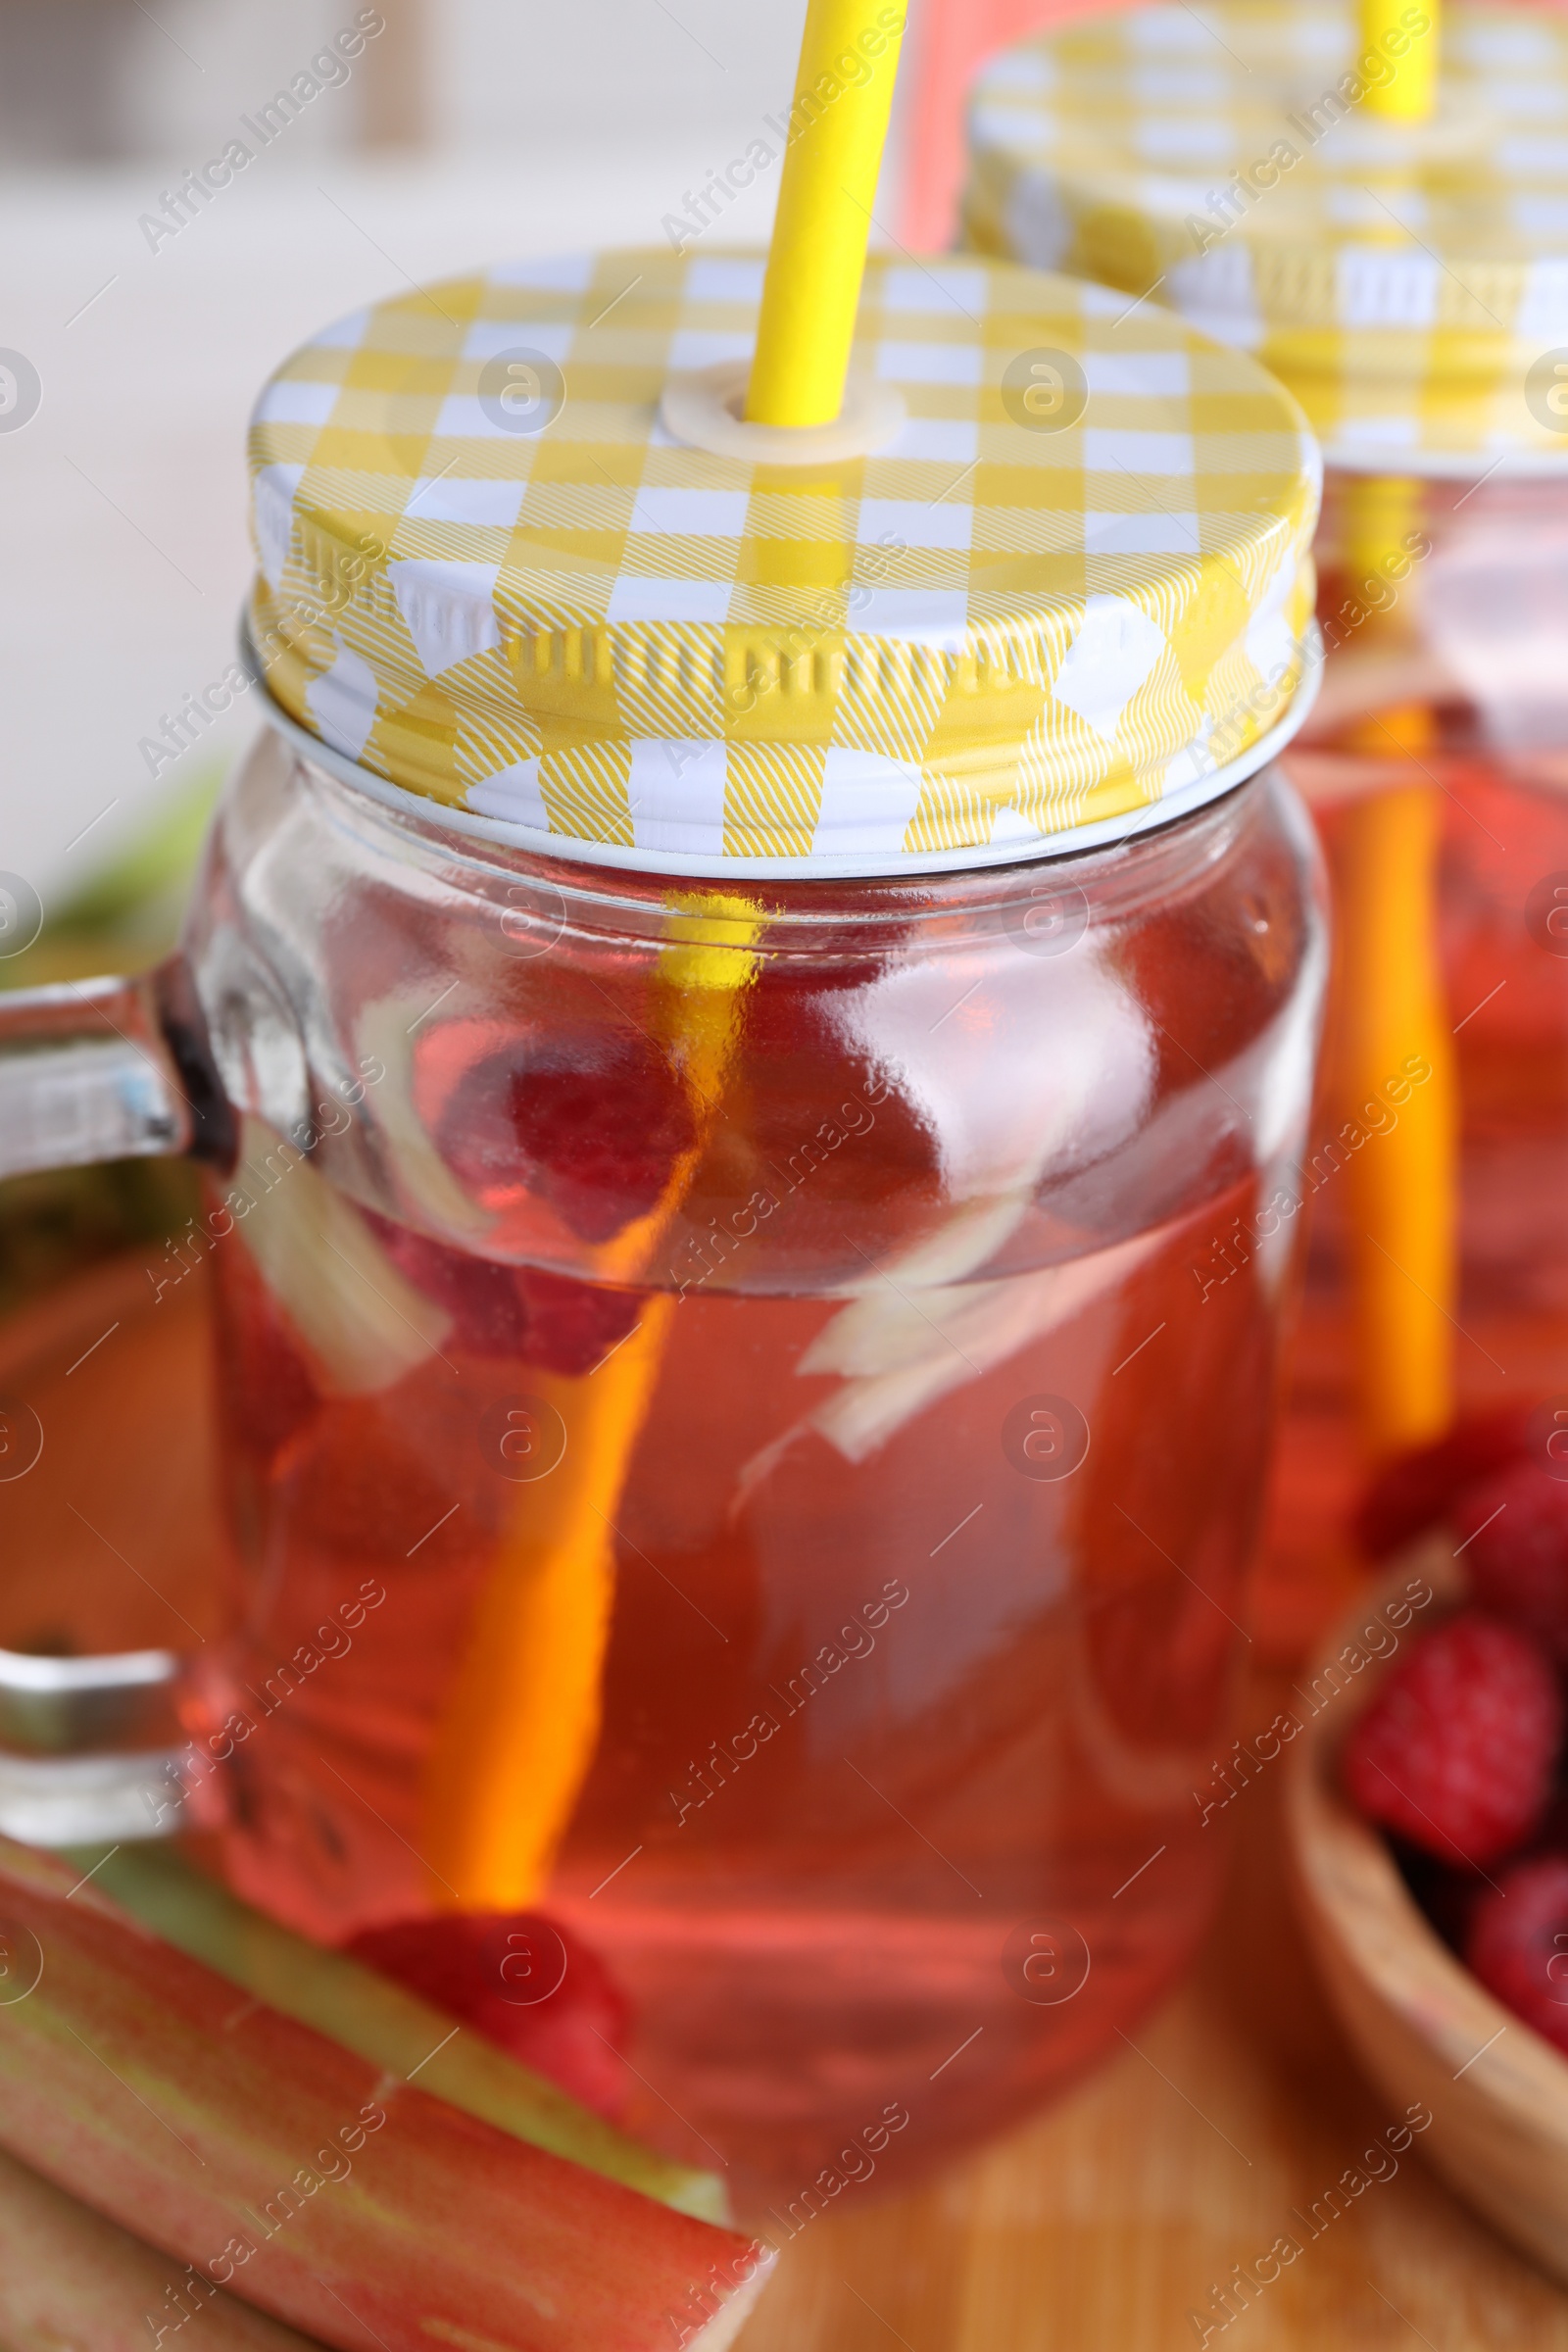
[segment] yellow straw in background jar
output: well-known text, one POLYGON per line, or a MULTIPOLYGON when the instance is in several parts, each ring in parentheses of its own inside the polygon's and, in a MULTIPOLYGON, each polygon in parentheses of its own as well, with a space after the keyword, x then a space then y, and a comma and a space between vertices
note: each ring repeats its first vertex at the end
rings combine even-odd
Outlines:
MULTIPOLYGON (((1351 730, 1351 747, 1383 761, 1409 760, 1410 779, 1357 798, 1343 811, 1336 909, 1340 943, 1340 1056, 1344 1117, 1358 1119, 1364 1104, 1385 1102, 1393 1086, 1405 1092, 1393 1128, 1380 1134, 1376 1150, 1354 1152, 1345 1171, 1362 1437, 1374 1459, 1441 1434, 1453 1411, 1453 1313, 1456 1305, 1458 1108, 1455 1054, 1439 959, 1437 865, 1442 832, 1441 791, 1417 766, 1437 732, 1428 708, 1395 708, 1351 730)), ((1419 485, 1371 478, 1349 488, 1348 549, 1351 583, 1375 575, 1402 536, 1398 515, 1419 511, 1419 485)))
MULTIPOLYGON (((528 1487, 478 1602, 427 1770, 422 1846, 437 1906, 505 1912, 534 1901, 547 1881, 593 1759, 601 1725, 603 1677, 614 1601, 616 1527, 621 1498, 667 1349, 675 1301, 665 1295, 649 1299, 633 1332, 597 1370, 579 1379, 529 1372, 535 1396, 565 1427, 568 1448, 556 1468, 528 1487)), ((795 428, 832 422, 841 413, 906 9, 899 0, 809 0, 746 414, 748 421, 795 428)), ((673 940, 662 955, 657 988, 665 1044, 685 1078, 698 1115, 698 1143, 673 1172, 661 1202, 598 1265, 605 1280, 633 1284, 647 1278, 654 1252, 685 1198, 717 1113, 762 916, 752 901, 708 893, 670 901, 673 940)))
MULTIPOLYGON (((1344 813, 1337 916, 1340 937, 1343 1111, 1350 1118, 1422 1064, 1431 1074, 1414 1084, 1376 1152, 1357 1152, 1346 1172, 1362 1438, 1374 1459, 1438 1436, 1453 1414, 1453 1310, 1456 1303, 1458 1110, 1455 1056, 1439 961, 1437 865, 1442 827, 1439 789, 1418 763, 1437 745, 1434 715, 1423 704, 1389 710, 1353 729, 1352 746, 1372 759, 1408 760, 1409 780, 1355 801, 1344 813)), ((1345 501, 1345 560, 1349 592, 1408 567, 1408 535, 1419 525, 1422 492, 1417 481, 1371 476, 1350 481, 1345 501)), ((1439 0, 1423 0, 1431 28, 1408 41, 1389 82, 1368 86, 1364 106, 1392 122, 1416 124, 1428 119, 1436 102, 1439 0)), ((1362 0, 1361 50, 1390 56, 1389 35, 1401 34, 1404 0, 1362 0)))

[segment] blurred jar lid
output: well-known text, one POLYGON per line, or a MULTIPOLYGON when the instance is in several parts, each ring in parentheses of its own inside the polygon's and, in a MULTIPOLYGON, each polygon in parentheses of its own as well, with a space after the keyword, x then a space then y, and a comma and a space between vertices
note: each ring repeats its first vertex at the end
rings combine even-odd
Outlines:
POLYGON ((291 356, 263 391, 250 432, 258 576, 248 623, 274 704, 322 746, 396 786, 564 851, 689 870, 888 872, 1031 853, 1126 832, 1214 795, 1269 754, 1303 672, 1320 468, 1296 403, 1247 357, 1218 349, 1170 314, 1077 281, 981 262, 872 259, 866 274, 852 398, 880 420, 873 454, 792 466, 685 445, 661 416, 665 388, 744 379, 761 287, 761 257, 657 249, 504 267, 397 297, 331 327, 291 356))
MULTIPOLYGON (((1478 473, 1499 458, 1523 469, 1568 465, 1568 20, 1538 10, 1453 6, 1443 11, 1441 102, 1431 122, 1415 125, 1377 118, 1362 104, 1369 84, 1392 74, 1389 56, 1360 42, 1358 9, 1343 0, 1209 0, 1200 12, 1176 3, 1075 22, 1001 54, 982 73, 973 94, 966 233, 975 248, 1087 275, 1171 305, 1207 332, 1257 355, 1299 398, 1332 462, 1365 470, 1478 473)), ((1414 5, 1394 39, 1419 42, 1431 20, 1414 5)))

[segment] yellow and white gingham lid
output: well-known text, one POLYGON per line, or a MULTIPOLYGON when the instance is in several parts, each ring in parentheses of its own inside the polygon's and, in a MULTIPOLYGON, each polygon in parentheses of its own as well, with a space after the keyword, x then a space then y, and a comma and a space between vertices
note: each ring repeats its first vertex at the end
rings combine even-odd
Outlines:
POLYGON ((1568 344, 1568 20, 1537 10, 1454 6, 1443 12, 1441 107, 1426 126, 1382 121, 1360 104, 1358 11, 1353 0, 1179 0, 1069 24, 1001 54, 982 72, 973 93, 966 237, 975 249, 1074 271, 1172 305, 1206 331, 1256 354, 1299 398, 1333 464, 1432 472, 1480 472, 1500 459, 1524 469, 1568 464, 1568 434, 1531 370, 1568 344))
POLYGON ((682 446, 659 419, 666 378, 750 354, 762 276, 760 256, 652 250, 503 267, 386 301, 332 327, 292 355, 262 393, 250 434, 258 576, 248 630, 275 706, 332 755, 463 816, 624 863, 708 870, 889 872, 1046 850, 1130 830, 1211 796, 1266 755, 1303 671, 1320 470, 1300 411, 1260 368, 1161 311, 1070 279, 982 262, 871 260, 855 364, 902 392, 907 420, 879 455, 807 467, 758 465, 682 446), (562 401, 541 430, 515 430, 496 403, 494 368, 520 349, 562 401), (1041 351, 1054 356, 1047 385, 1081 381, 1082 413, 1013 389, 1041 351))

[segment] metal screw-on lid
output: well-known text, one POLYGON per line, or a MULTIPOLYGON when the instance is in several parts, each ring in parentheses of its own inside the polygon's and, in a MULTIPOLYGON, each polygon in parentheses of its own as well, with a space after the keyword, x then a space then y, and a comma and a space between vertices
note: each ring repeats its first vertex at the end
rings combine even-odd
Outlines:
POLYGON ((754 339, 762 259, 653 250, 505 267, 390 300, 327 330, 290 358, 262 393, 251 433, 258 577, 249 627, 276 705, 323 745, 396 786, 571 852, 706 870, 881 872, 1036 851, 1131 828, 1222 789, 1276 737, 1301 673, 1313 593, 1309 548, 1319 491, 1316 452, 1294 401, 1247 357, 1220 350, 1169 314, 1075 281, 980 262, 871 260, 861 309, 855 369, 902 397, 906 420, 870 454, 801 466, 683 445, 661 416, 668 379, 747 358, 754 339))
MULTIPOLYGON (((1568 20, 1541 10, 1455 6, 1444 12, 1442 102, 1427 124, 1376 118, 1362 101, 1393 62, 1360 40, 1358 9, 1347 0, 1214 0, 1199 11, 1176 2, 1069 24, 1001 54, 982 73, 972 100, 967 239, 980 250, 1080 273, 1173 306, 1202 329, 1253 353, 1297 393, 1332 461, 1370 469, 1478 473, 1493 460, 1540 468, 1568 463, 1568 20)), ((1426 10, 1411 7, 1393 40, 1434 37, 1426 10)))

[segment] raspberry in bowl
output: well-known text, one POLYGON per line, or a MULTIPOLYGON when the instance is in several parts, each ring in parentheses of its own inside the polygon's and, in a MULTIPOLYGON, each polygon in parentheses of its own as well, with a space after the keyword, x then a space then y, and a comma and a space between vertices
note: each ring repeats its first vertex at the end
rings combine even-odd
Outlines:
POLYGON ((1343 1786, 1363 1816, 1458 1872, 1480 1875, 1485 1865, 1521 1848, 1542 1826, 1552 1795, 1562 1743, 1563 1700, 1551 1659, 1530 1635, 1505 1619, 1469 1606, 1433 1628, 1395 1663, 1348 1737, 1343 1763, 1343 1786))
POLYGON ((1434 2118, 1421 2145, 1456 2191, 1556 2277, 1568 2280, 1568 1787, 1564 1776, 1565 1674, 1568 1670, 1568 1486, 1552 1476, 1534 1418, 1518 1412, 1457 1427, 1442 1444, 1393 1465, 1365 1499, 1357 1525, 1363 1545, 1388 1563, 1303 1682, 1314 1710, 1293 1751, 1287 1818, 1297 1900, 1328 1995, 1365 2070, 1398 2113, 1421 2100, 1434 2118))

